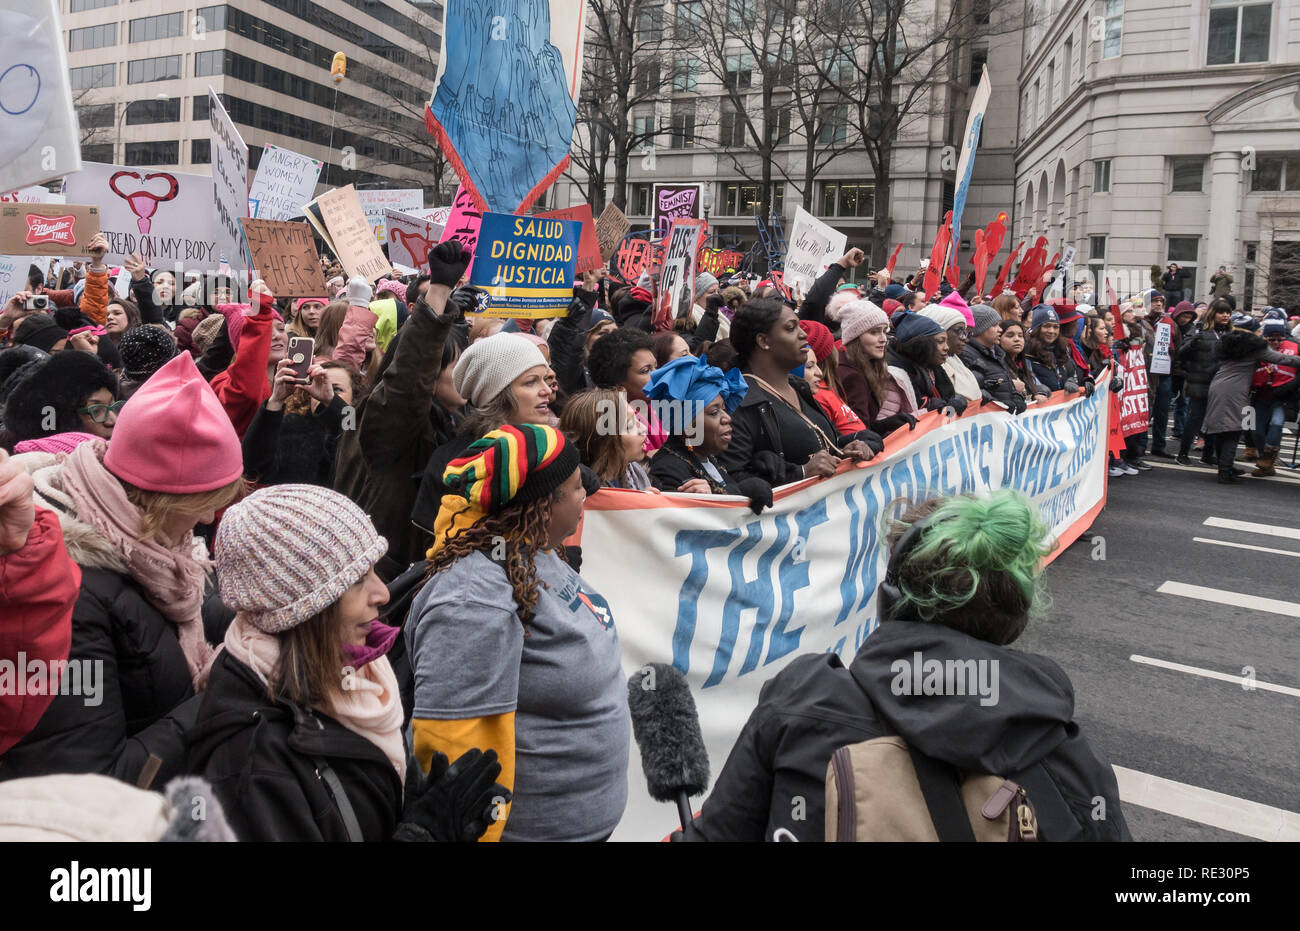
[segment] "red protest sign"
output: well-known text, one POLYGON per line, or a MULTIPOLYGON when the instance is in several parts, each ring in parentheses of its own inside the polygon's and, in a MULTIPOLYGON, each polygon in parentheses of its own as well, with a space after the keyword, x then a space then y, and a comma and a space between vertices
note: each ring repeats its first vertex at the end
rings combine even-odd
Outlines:
POLYGON ((1149 428, 1150 417, 1148 380, 1145 365, 1145 352, 1141 346, 1124 351, 1122 360, 1125 370, 1124 385, 1121 395, 1121 433, 1126 437, 1144 432, 1149 428))
POLYGON ((536 214, 542 218, 568 220, 582 223, 582 229, 578 249, 576 269, 577 274, 600 268, 604 263, 598 241, 595 223, 590 205, 585 204, 578 206, 536 214))

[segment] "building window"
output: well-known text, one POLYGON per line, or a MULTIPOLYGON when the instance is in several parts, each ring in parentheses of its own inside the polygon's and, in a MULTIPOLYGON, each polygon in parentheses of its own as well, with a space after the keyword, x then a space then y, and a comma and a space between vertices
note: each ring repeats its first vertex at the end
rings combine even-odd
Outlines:
POLYGON ((628 200, 630 213, 635 216, 649 216, 652 192, 652 185, 648 183, 633 183, 631 187, 631 195, 628 200))
POLYGON ((757 18, 755 0, 727 0, 727 26, 732 29, 739 30, 753 27, 757 18))
POLYGON ((1207 65, 1231 64, 1268 61, 1269 52, 1272 6, 1271 2, 1256 3, 1240 0, 1210 0, 1209 34, 1207 48, 1207 65))
POLYGON ((656 125, 655 115, 635 115, 633 119, 633 138, 632 145, 652 149, 655 143, 656 125))
POLYGON ((673 90, 677 93, 688 93, 697 91, 697 78, 699 67, 698 58, 689 57, 676 60, 673 76, 673 90))
POLYGON ((743 147, 746 143, 746 122, 744 113, 732 104, 725 104, 720 121, 720 145, 725 148, 736 147, 743 147))
POLYGON ((191 164, 209 164, 211 160, 210 143, 210 139, 193 139, 191 142, 191 164))
POLYGON ((1183 270, 1187 271, 1188 275, 1183 279, 1183 290, 1184 296, 1197 293, 1196 281, 1200 236, 1168 236, 1167 263, 1176 263, 1183 270))
POLYGON ((206 94, 201 96, 196 96, 193 98, 192 111, 192 120, 205 122, 209 121, 210 107, 210 99, 206 94))
POLYGON ((759 195, 760 185, 754 184, 736 183, 723 184, 723 205, 720 213, 727 216, 738 216, 755 214, 761 205, 759 195))
POLYGON ((224 50, 217 49, 195 53, 194 64, 194 76, 196 77, 222 74, 224 50))
POLYGON ((75 13, 98 9, 110 6, 117 5, 118 0, 71 0, 70 5, 70 12, 75 13))
MULTIPOLYGON (((179 55, 173 55, 153 58, 135 60, 128 62, 128 84, 144 83, 181 78, 183 57, 179 55)), ((150 162, 142 162, 139 164, 155 164, 150 162)))
POLYGON ((81 129, 88 129, 110 127, 114 126, 115 118, 115 104, 81 106, 77 107, 78 122, 81 129))
POLYGON ((754 63, 752 55, 747 54, 728 55, 725 60, 725 83, 727 87, 734 89, 744 89, 752 86, 753 68, 754 63))
POLYGON ((874 215, 874 185, 861 183, 825 182, 822 187, 820 216, 829 217, 870 217, 874 215))
POLYGON ((1265 192, 1300 191, 1300 156, 1257 156, 1255 167, 1252 172, 1251 192, 1265 192))
POLYGON ((1102 55, 1103 59, 1117 57, 1121 54, 1122 46, 1124 0, 1104 0, 1104 25, 1102 55))
POLYGON ((150 142, 129 143, 125 144, 125 154, 124 165, 132 166, 178 165, 179 141, 148 141, 150 142))
POLYGON ((701 0, 689 0, 689 2, 677 2, 675 12, 675 34, 678 39, 693 39, 697 37, 703 17, 701 0))
POLYGON ((819 126, 817 140, 819 144, 833 144, 845 142, 847 138, 848 118, 848 105, 839 105, 820 108, 818 115, 819 126))
POLYGON ((662 39, 663 27, 663 6, 654 6, 641 9, 638 17, 637 42, 650 42, 662 39))
POLYGON ((672 130, 670 147, 676 149, 695 147, 695 121, 696 115, 693 109, 682 111, 677 111, 672 114, 672 130))
POLYGON ((156 100, 145 100, 133 101, 127 105, 125 121, 128 125, 133 125, 175 122, 179 122, 181 98, 177 97, 162 101, 156 100))
POLYGON ((980 82, 984 67, 988 60, 989 52, 987 43, 982 43, 972 48, 971 62, 969 76, 969 86, 976 87, 980 82))
POLYGON ((70 69, 70 86, 72 90, 82 90, 103 87, 113 87, 116 83, 116 64, 95 65, 70 69))
POLYGON ((203 23, 203 31, 221 31, 226 29, 227 21, 227 9, 225 5, 219 5, 200 8, 196 11, 196 15, 203 23))
POLYGON ((1067 96, 1073 81, 1073 68, 1074 54, 1073 37, 1071 35, 1065 39, 1062 56, 1063 60, 1062 78, 1063 96, 1067 96))
POLYGON ((1111 171, 1111 160, 1106 159, 1094 161, 1094 170, 1093 193, 1110 193, 1111 171))
POLYGON ((112 23, 70 30, 68 34, 68 45, 69 51, 81 51, 117 45, 117 23, 112 23))
POLYGON ((129 26, 129 42, 133 43, 181 36, 184 32, 184 12, 179 12, 166 14, 131 20, 129 26))
POLYGON ((791 133, 791 107, 781 107, 777 112, 776 126, 770 126, 771 144, 775 146, 789 144, 791 133))
POLYGON ((1171 159, 1171 193, 1203 193, 1204 158, 1198 157, 1177 157, 1171 159))
POLYGON ((81 149, 81 156, 84 161, 110 164, 114 162, 114 146, 111 142, 101 144, 82 144, 81 149))
POLYGON ((635 77, 635 91, 638 96, 657 95, 658 91, 661 86, 660 65, 658 61, 643 61, 636 66, 635 77))
POLYGON ((974 0, 973 7, 974 23, 977 25, 985 25, 990 24, 991 0, 974 0))

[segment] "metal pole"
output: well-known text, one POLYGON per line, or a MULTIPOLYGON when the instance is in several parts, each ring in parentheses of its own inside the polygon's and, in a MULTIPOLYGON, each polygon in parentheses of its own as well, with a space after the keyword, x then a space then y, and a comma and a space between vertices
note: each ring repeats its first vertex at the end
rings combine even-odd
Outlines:
MULTIPOLYGON (((329 145, 328 147, 329 153, 328 157, 333 155, 333 140, 337 109, 337 102, 338 86, 336 82, 334 89, 334 96, 331 117, 331 123, 329 145)), ((337 179, 332 179, 335 183, 337 179)))

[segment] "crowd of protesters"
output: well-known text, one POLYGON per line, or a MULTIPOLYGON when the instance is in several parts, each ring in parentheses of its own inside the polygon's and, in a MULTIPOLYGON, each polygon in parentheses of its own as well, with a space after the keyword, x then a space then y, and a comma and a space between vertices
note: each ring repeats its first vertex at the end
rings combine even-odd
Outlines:
MULTIPOLYGON (((328 267, 326 293, 288 301, 253 281, 244 304, 220 277, 181 281, 130 256, 129 295, 115 293, 100 237, 87 262, 49 282, 38 268, 0 315, 0 590, 6 599, 0 652, 48 661, 104 660, 105 694, 94 707, 71 695, 0 697, 0 784, 55 774, 103 775, 146 786, 196 776, 210 784, 236 838, 287 840, 604 840, 616 828, 626 803, 630 733, 617 630, 607 600, 580 576, 582 550, 568 545, 588 496, 603 488, 744 497, 756 514, 771 506, 775 487, 833 475, 845 461, 868 461, 927 413, 991 404, 1017 415, 1059 392, 1091 394, 1101 377, 1121 391, 1126 358, 1144 359, 1152 420, 1108 465, 1112 478, 1151 470, 1146 455, 1188 462, 1195 451, 1229 483, 1242 432, 1257 476, 1274 475, 1283 421, 1293 419, 1300 359, 1285 311, 1236 312, 1228 295, 1197 305, 1152 291, 1100 309, 1082 294, 1049 303, 944 286, 933 295, 884 271, 853 284, 866 256, 851 248, 799 299, 783 299, 780 282, 698 275, 695 306, 656 333, 651 283, 619 286, 602 271, 582 275, 567 312, 550 320, 497 320, 476 315, 480 294, 464 284, 469 255, 453 240, 429 252, 429 274, 369 282, 328 267), (1168 373, 1151 372, 1161 324, 1172 332, 1168 373)), ((888 665, 886 651, 921 643, 955 655, 972 638, 1043 692, 1031 701, 1046 733, 1074 728, 1064 672, 1006 651, 1034 610, 1044 532, 1026 500, 1010 493, 918 503, 909 520, 928 542, 908 550, 923 624, 887 624, 899 643, 875 633, 854 666, 888 665), (982 580, 975 590, 947 591, 960 566, 982 580), (997 602, 998 624, 971 621, 997 602)), ((683 839, 768 839, 779 818, 770 777, 817 798, 832 744, 880 731, 926 734, 924 752, 959 766, 993 765, 1000 730, 955 715, 928 728, 924 711, 879 691, 859 726, 840 726, 865 699, 833 657, 793 664, 765 694, 697 827, 683 839), (799 738, 771 756, 773 722, 803 713, 842 722, 816 740, 799 738)), ((1110 769, 1078 738, 1016 759, 1016 767, 1035 767, 1050 754, 1060 796, 1077 808, 1099 794, 1120 805, 1110 769)), ((1056 836, 1128 837, 1122 819, 1055 826, 1056 836)), ((818 817, 799 830, 818 840, 818 817)))

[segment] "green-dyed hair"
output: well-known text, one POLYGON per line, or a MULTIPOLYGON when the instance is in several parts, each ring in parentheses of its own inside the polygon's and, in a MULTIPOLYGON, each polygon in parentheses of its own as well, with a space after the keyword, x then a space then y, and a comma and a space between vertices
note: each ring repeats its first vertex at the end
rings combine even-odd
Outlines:
POLYGON ((1049 530, 1033 505, 1021 492, 1003 488, 982 499, 967 495, 931 499, 907 511, 885 529, 891 547, 912 524, 929 517, 929 525, 897 571, 902 598, 898 608, 925 621, 933 621, 997 645, 1011 644, 1023 631, 1030 617, 1046 612, 1048 600, 1041 586, 1042 559, 1054 549, 1049 530))

